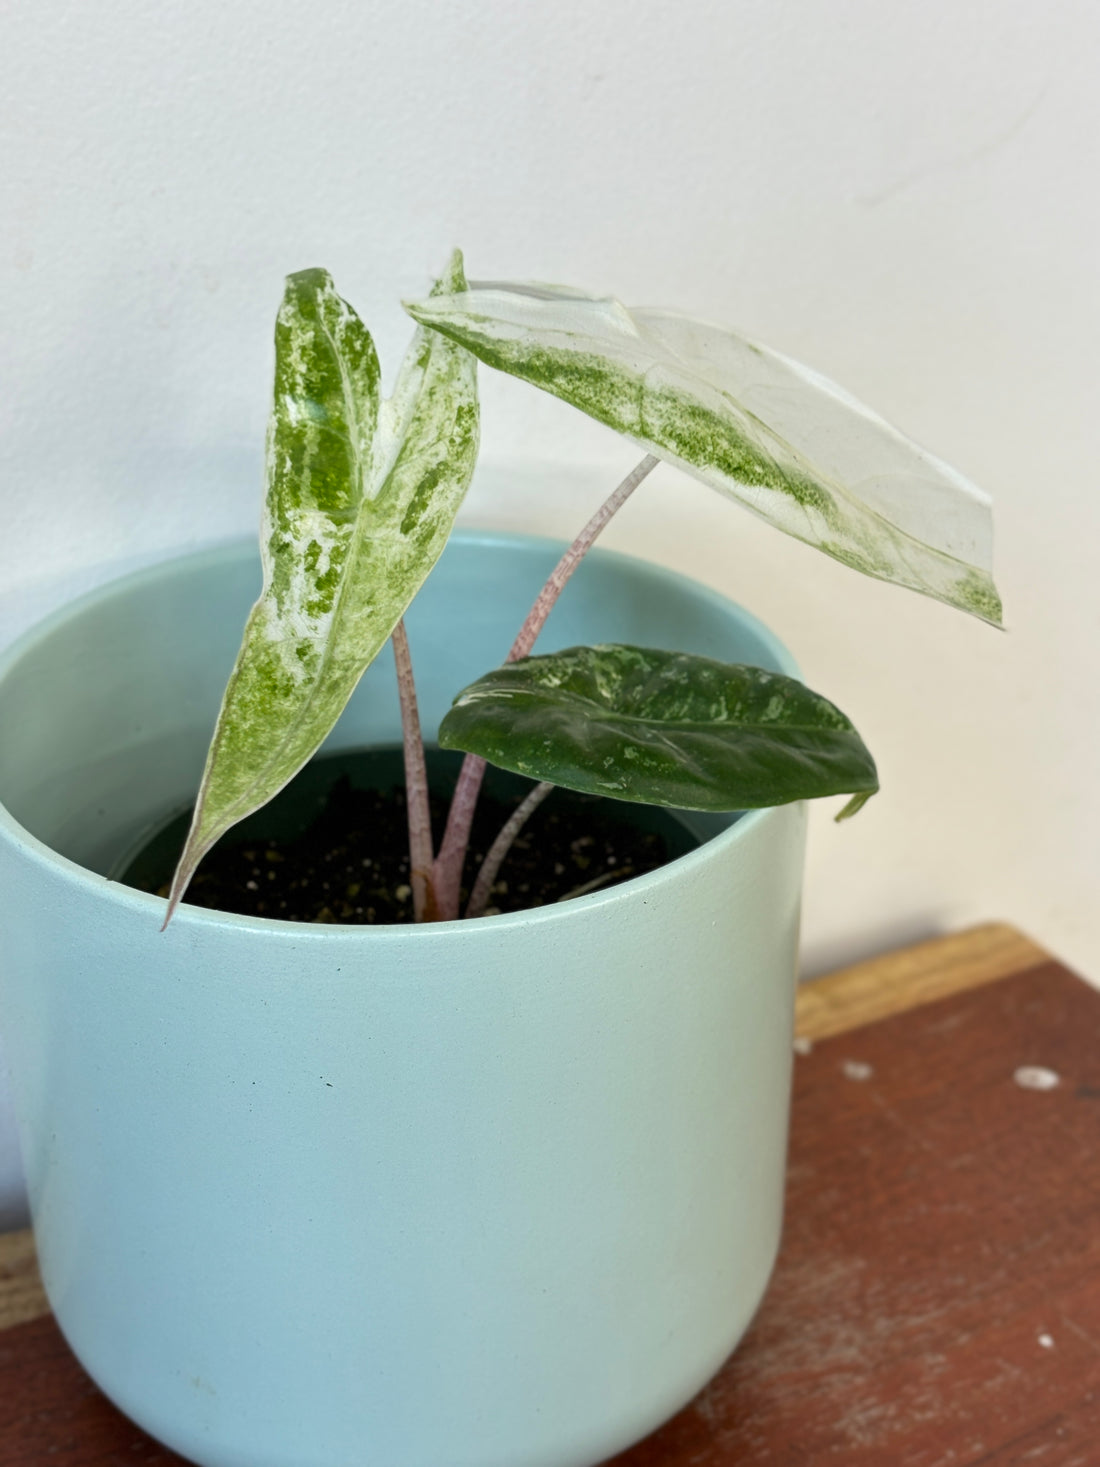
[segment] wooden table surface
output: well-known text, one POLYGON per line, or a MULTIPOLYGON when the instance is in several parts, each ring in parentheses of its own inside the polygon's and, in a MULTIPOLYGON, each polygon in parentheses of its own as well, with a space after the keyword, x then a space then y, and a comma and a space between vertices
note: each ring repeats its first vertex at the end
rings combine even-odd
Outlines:
MULTIPOLYGON (((992 925, 919 945, 805 985, 800 994, 786 1231, 774 1282, 743 1345, 699 1397, 654 1436, 614 1460, 618 1467, 1100 1467, 1100 996, 1011 927, 992 925)), ((37 1278, 29 1233, 0 1235, 0 1467, 166 1467, 181 1460, 143 1435, 106 1402, 72 1358, 54 1324, 37 1278)))

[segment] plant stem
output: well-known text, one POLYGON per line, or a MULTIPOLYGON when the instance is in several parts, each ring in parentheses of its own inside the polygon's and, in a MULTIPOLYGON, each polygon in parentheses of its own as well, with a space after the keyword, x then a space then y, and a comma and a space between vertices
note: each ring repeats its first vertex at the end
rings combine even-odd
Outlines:
POLYGON ((482 916, 487 905, 493 885, 501 865, 523 825, 555 786, 551 783, 541 782, 533 788, 504 824, 483 861, 472 891, 464 914, 467 919, 482 916))
POLYGON ((527 656, 565 585, 594 541, 620 507, 658 463, 657 457, 648 454, 619 485, 595 513, 560 559, 540 592, 516 638, 505 661, 512 662, 527 656))
POLYGON ((434 866, 427 773, 409 645, 404 623, 401 619, 393 629, 392 640, 401 712, 410 857, 410 877, 416 922, 436 920, 439 914, 434 889, 434 866))
MULTIPOLYGON (((657 464, 657 458, 647 454, 600 507, 563 555, 551 573, 530 611, 505 661, 510 662, 527 656, 561 592, 589 548, 615 513, 657 464)), ((486 765, 486 760, 472 755, 466 755, 456 785, 441 846, 433 867, 433 880, 441 916, 448 918, 458 916, 459 889, 473 817, 486 765)))
POLYGON ((444 834, 433 868, 433 878, 441 915, 445 920, 458 917, 460 883, 475 809, 487 761, 479 757, 467 754, 463 761, 452 798, 444 834))

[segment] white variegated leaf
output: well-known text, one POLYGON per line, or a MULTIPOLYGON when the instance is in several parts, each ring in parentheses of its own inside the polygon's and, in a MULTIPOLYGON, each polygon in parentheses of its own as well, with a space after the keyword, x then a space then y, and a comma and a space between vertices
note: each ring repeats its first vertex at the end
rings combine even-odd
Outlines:
MULTIPOLYGON (((267 485, 262 532, 264 587, 250 615, 209 751, 191 830, 173 881, 169 917, 203 855, 226 830, 271 799, 310 758, 334 725, 364 671, 385 644, 446 544, 477 460, 478 422, 475 358, 438 333, 417 329, 390 401, 380 401, 378 361, 370 334, 321 269, 290 276, 277 320, 275 390, 267 444, 267 485)), ((435 289, 450 295, 465 288, 461 257, 457 251, 435 289)))
POLYGON ((909 587, 999 626, 1002 608, 991 575, 992 527, 990 498, 960 474, 921 448, 825 377, 730 330, 660 310, 627 308, 616 300, 552 286, 475 283, 468 290, 405 305, 414 318, 466 347, 487 364, 524 379, 572 404, 740 503, 778 528, 868 575, 909 587))

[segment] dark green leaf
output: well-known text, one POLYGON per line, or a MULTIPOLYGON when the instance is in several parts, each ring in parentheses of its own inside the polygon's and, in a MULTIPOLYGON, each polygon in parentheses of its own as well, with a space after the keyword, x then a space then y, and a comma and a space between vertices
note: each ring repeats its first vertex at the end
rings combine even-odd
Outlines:
POLYGON ((860 805, 879 788, 873 759, 849 720, 835 706, 793 679, 754 667, 723 663, 700 656, 618 645, 572 648, 507 664, 483 676, 461 692, 440 726, 440 745, 476 754, 501 767, 572 789, 635 802, 698 810, 727 811, 769 806, 842 793, 855 794, 860 805))

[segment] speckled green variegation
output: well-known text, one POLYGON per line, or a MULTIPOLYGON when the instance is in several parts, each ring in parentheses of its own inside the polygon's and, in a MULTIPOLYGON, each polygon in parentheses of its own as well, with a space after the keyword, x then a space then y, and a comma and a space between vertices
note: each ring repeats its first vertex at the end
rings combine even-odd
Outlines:
MULTIPOLYGON (((446 544, 475 465, 479 432, 475 358, 439 333, 417 330, 391 399, 381 402, 379 365, 371 335, 322 269, 291 275, 277 319, 274 399, 267 440, 267 488, 262 532, 264 587, 248 621, 211 744, 191 830, 172 884, 170 915, 203 855, 227 829, 271 799, 313 754, 335 723, 365 669, 384 645, 446 544)), ((435 290, 450 295, 465 289, 461 255, 456 252, 435 290)))
POLYGON ((879 787, 874 761, 850 721, 836 707, 794 679, 754 667, 724 663, 696 655, 617 645, 573 648, 504 665, 482 677, 461 692, 440 726, 439 744, 475 754, 502 768, 575 790, 632 802, 709 811, 743 810, 838 794, 855 795, 841 815, 853 814, 879 787))
POLYGON ((559 287, 476 282, 468 290, 405 305, 415 319, 461 343, 487 364, 540 386, 731 497, 778 528, 866 574, 909 587, 999 626, 1002 606, 991 576, 992 529, 990 499, 962 475, 927 453, 826 378, 733 332, 664 311, 626 308, 617 301, 559 287))

